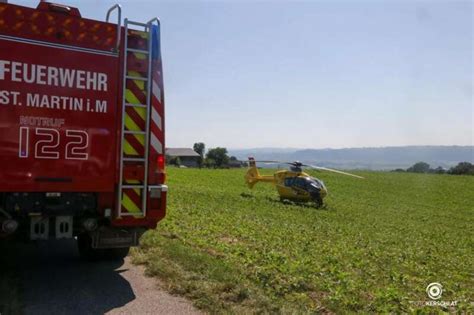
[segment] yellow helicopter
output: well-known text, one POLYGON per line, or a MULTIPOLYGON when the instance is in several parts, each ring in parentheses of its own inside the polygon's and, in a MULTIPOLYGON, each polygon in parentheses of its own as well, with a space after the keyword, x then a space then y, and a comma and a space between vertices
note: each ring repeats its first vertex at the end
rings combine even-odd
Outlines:
POLYGON ((292 162, 264 161, 257 161, 269 164, 289 164, 291 169, 278 171, 272 175, 261 175, 256 165, 256 161, 253 157, 249 157, 249 167, 244 179, 251 190, 257 182, 263 182, 271 183, 276 186, 277 191, 280 196, 280 200, 289 200, 299 202, 314 202, 319 209, 323 204, 323 200, 328 194, 326 186, 322 180, 312 177, 306 173, 301 168, 306 167, 318 170, 322 170, 363 179, 363 177, 345 172, 333 169, 317 166, 304 164, 298 161, 292 162))

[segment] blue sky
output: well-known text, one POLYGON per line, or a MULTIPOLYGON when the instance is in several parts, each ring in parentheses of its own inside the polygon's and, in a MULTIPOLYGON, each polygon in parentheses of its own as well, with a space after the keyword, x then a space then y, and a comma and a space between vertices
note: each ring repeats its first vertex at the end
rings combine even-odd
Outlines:
MULTIPOLYGON (((410 145, 473 145, 474 132, 473 84, 473 3, 468 1, 207 1, 121 1, 124 16, 137 21, 145 21, 157 15, 161 21, 165 82, 167 147, 188 147, 199 141, 205 142, 208 147, 223 146, 230 148, 273 147, 323 148, 410 145)), ((112 1, 65 1, 61 2, 79 7, 84 17, 102 19, 112 1)), ((34 7, 38 1, 9 1, 34 7)))

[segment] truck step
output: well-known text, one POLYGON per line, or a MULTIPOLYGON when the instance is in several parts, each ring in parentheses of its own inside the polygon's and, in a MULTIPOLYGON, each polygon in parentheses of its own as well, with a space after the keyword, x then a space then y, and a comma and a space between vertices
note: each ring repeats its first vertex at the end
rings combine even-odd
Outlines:
POLYGON ((146 50, 131 48, 127 48, 127 52, 131 52, 144 54, 148 54, 149 52, 146 50))
POLYGON ((123 160, 125 162, 143 162, 146 160, 143 158, 132 158, 124 157, 123 160))
POLYGON ((148 106, 144 104, 136 104, 126 103, 125 106, 130 107, 134 107, 147 108, 148 106))
POLYGON ((126 130, 125 129, 124 134, 140 135, 144 135, 147 133, 143 131, 134 131, 126 130))
POLYGON ((133 185, 127 184, 129 185, 122 185, 122 188, 125 189, 137 189, 135 188, 143 189, 144 187, 144 185, 133 185))
POLYGON ((133 80, 149 81, 148 80, 148 79, 143 77, 131 76, 126 76, 126 79, 133 80))
POLYGON ((148 28, 149 25, 144 23, 137 22, 128 20, 127 23, 131 25, 139 26, 143 27, 148 28))

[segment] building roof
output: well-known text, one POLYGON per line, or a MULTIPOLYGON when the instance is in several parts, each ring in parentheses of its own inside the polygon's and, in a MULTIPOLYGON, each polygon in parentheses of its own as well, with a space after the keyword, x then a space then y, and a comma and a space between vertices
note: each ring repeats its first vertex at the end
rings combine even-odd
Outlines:
POLYGON ((199 157, 200 155, 190 148, 166 148, 166 155, 174 157, 175 156, 180 156, 195 157, 199 157))

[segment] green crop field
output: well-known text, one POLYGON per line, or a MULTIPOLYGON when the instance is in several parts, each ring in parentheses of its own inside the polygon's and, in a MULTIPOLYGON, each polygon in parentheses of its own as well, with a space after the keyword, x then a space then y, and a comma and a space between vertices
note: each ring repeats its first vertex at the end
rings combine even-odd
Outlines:
POLYGON ((156 230, 145 234, 141 248, 133 252, 135 262, 146 265, 148 274, 158 276, 169 291, 191 298, 196 306, 210 312, 256 313, 261 312, 301 313, 312 312, 407 312, 420 309, 425 312, 450 311, 472 311, 474 298, 474 177, 442 175, 372 172, 357 172, 366 178, 361 180, 329 173, 312 173, 326 182, 329 192, 325 208, 317 209, 312 206, 280 202, 275 190, 270 184, 258 184, 253 191, 246 188, 243 179, 245 170, 210 170, 168 168, 169 197, 167 217, 156 230), (439 282, 443 287, 442 301, 454 304, 448 307, 423 305, 429 300, 425 290, 428 283, 439 282))

